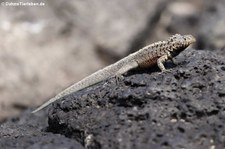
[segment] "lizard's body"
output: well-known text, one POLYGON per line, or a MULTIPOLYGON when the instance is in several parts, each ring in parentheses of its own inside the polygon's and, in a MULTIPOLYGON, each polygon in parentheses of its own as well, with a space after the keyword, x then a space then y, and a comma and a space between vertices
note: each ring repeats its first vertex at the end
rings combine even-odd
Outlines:
POLYGON ((90 86, 107 79, 108 78, 114 76, 123 74, 132 69, 139 67, 146 68, 146 67, 150 67, 157 64, 159 68, 164 72, 165 68, 163 64, 167 59, 171 59, 177 55, 195 41, 195 38, 191 35, 187 35, 183 36, 179 34, 175 34, 165 41, 160 41, 152 44, 143 48, 136 52, 131 54, 115 63, 104 68, 94 73, 69 87, 48 101, 32 112, 33 113, 34 113, 40 110, 57 100, 64 96, 68 95, 72 93, 83 89, 90 86))

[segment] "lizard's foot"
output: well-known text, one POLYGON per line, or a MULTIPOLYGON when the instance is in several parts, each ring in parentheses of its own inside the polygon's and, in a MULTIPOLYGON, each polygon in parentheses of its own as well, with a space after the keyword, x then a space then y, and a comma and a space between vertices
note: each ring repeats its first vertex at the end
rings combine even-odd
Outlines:
POLYGON ((120 74, 116 74, 115 77, 116 83, 118 83, 124 79, 124 76, 120 74))
POLYGON ((172 70, 170 69, 165 69, 161 70, 162 71, 157 73, 159 74, 166 73, 166 72, 170 72, 172 70))

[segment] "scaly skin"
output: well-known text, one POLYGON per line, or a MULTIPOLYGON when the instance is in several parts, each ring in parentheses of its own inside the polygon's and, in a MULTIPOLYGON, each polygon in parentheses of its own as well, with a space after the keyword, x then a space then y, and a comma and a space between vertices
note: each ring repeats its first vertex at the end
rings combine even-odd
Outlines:
POLYGON ((196 41, 194 37, 191 35, 185 35, 183 36, 179 34, 176 34, 172 36, 167 40, 157 42, 143 48, 136 52, 131 54, 115 63, 104 68, 94 73, 69 87, 48 101, 32 112, 33 113, 34 113, 44 108, 50 104, 63 97, 72 93, 83 89, 93 85, 104 80, 105 80, 110 77, 123 74, 130 70, 138 67, 145 68, 150 67, 156 65, 160 68, 161 72, 166 70, 163 64, 166 60, 171 59, 176 56, 185 49, 191 44, 196 41))

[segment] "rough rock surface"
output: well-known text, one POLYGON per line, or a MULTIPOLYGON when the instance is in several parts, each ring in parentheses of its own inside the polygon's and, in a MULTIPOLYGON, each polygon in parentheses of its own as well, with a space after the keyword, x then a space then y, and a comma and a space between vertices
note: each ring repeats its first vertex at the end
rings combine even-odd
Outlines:
POLYGON ((86 147, 93 148, 188 148, 212 148, 216 147, 221 148, 225 147, 224 139, 225 135, 225 61, 224 57, 209 51, 198 51, 187 49, 175 59, 178 66, 176 66, 168 62, 166 67, 171 69, 164 73, 160 73, 156 67, 148 70, 139 70, 130 72, 123 79, 119 78, 112 78, 99 84, 76 93, 72 94, 57 102, 50 108, 49 118, 47 131, 62 134, 69 138, 76 140, 86 147))
POLYGON ((32 111, 28 110, 25 112, 19 117, 11 119, 6 122, 2 123, 0 127, 0 148, 3 149, 40 149, 40 148, 47 149, 65 149, 63 148, 70 149, 83 149, 82 145, 75 140, 73 140, 59 134, 55 134, 48 132, 46 132, 47 122, 47 113, 43 111, 35 115, 34 115, 30 113, 32 111))
POLYGON ((166 67, 169 68, 167 72, 161 73, 157 67, 146 70, 138 70, 129 72, 124 78, 112 78, 93 86, 76 93, 67 96, 55 103, 51 106, 47 123, 47 113, 44 111, 31 115, 29 110, 18 118, 7 121, 1 124, 0 131, 0 148, 62 148, 60 147, 69 148, 121 148, 185 148, 225 148, 225 126, 225 60, 224 55, 220 55, 215 52, 187 49, 175 59, 177 66, 169 62, 166 63, 166 67))
MULTIPOLYGON (((225 32, 224 28, 225 20, 225 0, 192 0, 186 1, 168 0, 116 0, 112 1, 98 0, 75 1, 51 0, 29 0, 33 2, 46 2, 45 7, 11 7, 0 5, 0 49, 0 96, 0 149, 45 148, 153 148, 225 148, 225 68, 225 32), (17 117, 3 121, 1 119, 25 109, 31 105, 38 104, 63 88, 109 63, 113 62, 127 54, 155 41, 162 40, 174 33, 193 34, 197 39, 196 48, 214 50, 214 52, 186 50, 177 59, 177 66, 167 62, 167 68, 172 68, 161 74, 156 67, 148 70, 139 70, 129 72, 124 79, 118 78, 112 78, 87 89, 73 94, 53 104, 48 117, 46 110, 33 115, 29 109, 17 117)), ((12 2, 20 2, 26 0, 15 0, 12 2)))

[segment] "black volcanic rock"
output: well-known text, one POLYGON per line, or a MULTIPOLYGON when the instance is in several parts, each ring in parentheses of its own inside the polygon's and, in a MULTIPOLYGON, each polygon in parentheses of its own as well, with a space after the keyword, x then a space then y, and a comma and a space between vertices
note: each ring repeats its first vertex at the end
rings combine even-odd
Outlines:
POLYGON ((61 100, 53 104, 53 106, 50 111, 48 131, 64 135, 69 138, 77 140, 86 147, 91 148, 151 148, 207 148, 215 146, 219 148, 225 147, 224 139, 225 133, 225 58, 214 52, 206 51, 199 51, 187 49, 175 59, 177 66, 173 65, 169 62, 165 65, 169 70, 161 74, 157 68, 153 68, 145 71, 141 70, 130 72, 123 78, 111 78, 96 85, 65 97, 61 100))
POLYGON ((65 149, 63 148, 70 149, 84 149, 84 147, 75 140, 73 140, 59 134, 55 134, 46 131, 47 123, 47 114, 44 110, 36 114, 31 114, 31 110, 27 110, 27 111, 23 113, 23 114, 16 118, 11 119, 1 124, 0 129, 0 149, 65 149))
POLYGON ((1 123, 0 130, 0 148, 9 149, 21 149, 26 148, 33 149, 44 148, 53 149, 70 148, 74 149, 83 148, 102 149, 115 148, 131 149, 142 148, 215 148, 225 148, 225 143, 224 139, 225 133, 225 59, 223 54, 219 51, 198 51, 191 49, 187 49, 175 59, 176 65, 169 62, 165 64, 168 71, 161 73, 157 67, 151 68, 147 70, 137 70, 129 72, 123 77, 114 77, 93 86, 67 96, 53 104, 50 109, 48 116, 45 110, 39 112, 35 114, 30 114, 31 110, 27 110, 21 115, 16 118, 11 119, 1 123))

